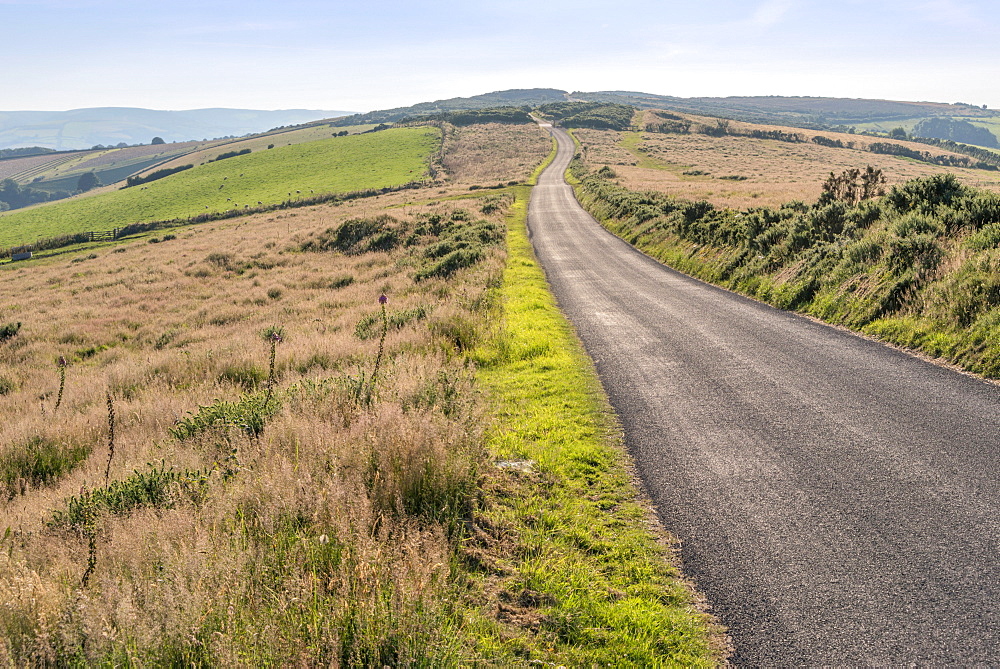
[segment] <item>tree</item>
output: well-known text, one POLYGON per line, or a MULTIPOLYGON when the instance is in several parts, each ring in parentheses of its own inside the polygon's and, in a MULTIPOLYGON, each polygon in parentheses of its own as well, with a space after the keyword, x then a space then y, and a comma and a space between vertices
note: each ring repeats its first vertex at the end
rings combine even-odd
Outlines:
POLYGON ((152 139, 151 144, 152 145, 161 145, 167 143, 161 137, 157 136, 152 139))
POLYGON ((906 140, 908 137, 907 133, 905 129, 901 127, 897 127, 892 129, 889 133, 889 137, 893 139, 906 140))
POLYGON ((91 172, 87 172, 81 175, 77 183, 77 190, 84 192, 88 191, 98 186, 102 185, 100 180, 92 170, 91 172))

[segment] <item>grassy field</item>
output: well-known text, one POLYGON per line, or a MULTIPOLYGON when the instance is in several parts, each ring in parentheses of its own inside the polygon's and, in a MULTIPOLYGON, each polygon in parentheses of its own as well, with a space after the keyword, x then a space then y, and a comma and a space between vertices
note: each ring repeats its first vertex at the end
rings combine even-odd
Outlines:
POLYGON ((201 164, 213 159, 223 152, 247 150, 255 151, 265 150, 272 145, 276 147, 294 145, 327 139, 338 132, 345 131, 351 134, 357 134, 372 129, 373 125, 332 128, 327 124, 277 131, 249 138, 208 143, 204 149, 190 152, 162 165, 158 165, 156 169, 167 168, 185 164, 201 164))
MULTIPOLYGON (((814 202, 820 195, 822 183, 830 172, 869 165, 883 170, 891 184, 944 172, 954 174, 964 183, 1000 192, 1000 172, 937 166, 897 157, 865 152, 856 149, 827 147, 810 142, 792 143, 741 136, 714 137, 701 134, 669 134, 582 130, 574 131, 581 143, 586 164, 593 170, 607 165, 615 172, 620 184, 635 190, 655 190, 691 200, 705 200, 717 206, 738 208, 775 207, 790 201, 814 202)), ((734 130, 779 131, 825 137, 862 147, 880 139, 840 133, 805 131, 801 129, 732 122, 734 130)), ((910 142, 895 142, 911 148, 947 154, 941 150, 910 142)), ((711 120, 685 114, 684 118, 696 122, 711 120)))
MULTIPOLYGON (((457 168, 432 199, 413 204, 410 192, 204 224, 0 268, 0 447, 0 661, 18 665, 224 665, 445 666, 545 664, 710 664, 722 647, 675 570, 629 478, 614 426, 593 372, 547 292, 522 229, 528 187, 469 192, 502 177, 523 182, 530 171, 509 153, 499 152, 493 167, 474 166, 489 182, 472 183, 457 168), (510 256, 502 248, 508 219, 510 256)), ((455 165, 472 165, 510 138, 474 127, 445 146, 455 165)), ((518 142, 534 156, 548 152, 550 140, 526 127, 518 142)))
POLYGON ((91 230, 109 230, 132 223, 190 216, 205 212, 222 211, 264 203, 276 203, 316 193, 339 192, 397 185, 425 178, 427 157, 438 147, 438 132, 434 129, 418 128, 326 139, 319 141, 256 151, 250 154, 207 164, 142 186, 0 214, 0 246, 29 243, 35 239, 91 230))

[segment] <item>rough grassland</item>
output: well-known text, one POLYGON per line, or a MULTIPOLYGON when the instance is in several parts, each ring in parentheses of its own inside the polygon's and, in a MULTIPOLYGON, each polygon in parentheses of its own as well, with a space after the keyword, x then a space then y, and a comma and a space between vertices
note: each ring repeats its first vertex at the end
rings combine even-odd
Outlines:
MULTIPOLYGON (((777 207, 786 202, 797 200, 812 202, 819 197, 823 180, 831 173, 871 165, 884 171, 891 185, 915 178, 944 173, 955 174, 963 183, 1000 192, 1000 172, 932 165, 894 156, 870 153, 854 149, 827 147, 810 142, 792 143, 741 136, 715 137, 697 134, 667 134, 589 130, 574 130, 582 145, 585 164, 593 170, 609 165, 620 184, 634 190, 655 190, 685 199, 709 201, 715 206, 738 208, 777 207)), ((863 145, 880 139, 847 134, 745 124, 733 124, 743 129, 779 130, 811 137, 817 135, 863 145)), ((946 154, 944 150, 907 142, 895 142, 914 149, 946 154)))
POLYGON ((255 205, 259 202, 271 204, 316 193, 339 192, 399 185, 424 178, 427 158, 437 147, 439 132, 432 128, 412 128, 336 138, 261 151, 212 163, 141 186, 92 197, 60 202, 0 216, 0 247, 28 243, 36 239, 91 230, 108 230, 131 223, 170 219, 255 205))
POLYGON ((193 226, 0 269, 0 497, 0 663, 16 666, 512 666, 534 661, 582 666, 704 664, 711 660, 704 622, 677 581, 626 473, 607 410, 586 360, 553 303, 522 232, 527 189, 488 192, 461 202, 408 202, 409 192, 193 226), (517 198, 506 271, 501 241, 511 194, 517 198), (389 295, 383 317, 377 295, 389 295))

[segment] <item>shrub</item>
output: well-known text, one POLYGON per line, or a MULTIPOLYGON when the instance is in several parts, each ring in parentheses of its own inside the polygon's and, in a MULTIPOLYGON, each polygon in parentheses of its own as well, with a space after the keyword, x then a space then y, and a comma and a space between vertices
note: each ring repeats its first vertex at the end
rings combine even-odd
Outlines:
POLYGON ((461 248, 453 251, 444 256, 437 262, 416 273, 415 280, 420 281, 432 277, 447 278, 457 271, 471 266, 480 261, 484 255, 479 248, 461 248))
POLYGON ((21 328, 22 324, 20 321, 15 323, 10 323, 0 326, 0 342, 6 341, 17 335, 21 328))
POLYGON ((396 219, 391 216, 383 214, 373 218, 348 220, 336 229, 328 229, 317 238, 305 242, 299 247, 305 251, 339 251, 351 256, 374 251, 391 251, 402 242, 403 225, 396 219))

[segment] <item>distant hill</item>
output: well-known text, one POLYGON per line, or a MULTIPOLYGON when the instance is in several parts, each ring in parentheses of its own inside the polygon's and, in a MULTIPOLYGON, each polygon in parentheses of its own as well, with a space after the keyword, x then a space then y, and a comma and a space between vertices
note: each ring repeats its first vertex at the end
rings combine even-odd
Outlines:
POLYGON ((534 89, 515 89, 493 92, 470 97, 460 97, 421 103, 410 106, 351 115, 336 121, 335 125, 342 126, 384 123, 391 123, 405 119, 435 115, 457 111, 506 107, 518 107, 527 106, 532 108, 549 103, 566 101, 567 92, 556 89, 538 88, 534 89))
POLYGON ((704 97, 686 98, 625 91, 601 91, 597 92, 574 92, 569 95, 572 100, 625 104, 646 109, 662 108, 703 115, 723 117, 755 123, 780 124, 817 128, 929 117, 968 117, 987 118, 1000 116, 1000 112, 964 103, 902 102, 898 101, 842 98, 765 96, 749 97, 704 97))
POLYGON ((169 142, 243 135, 265 131, 275 127, 298 124, 345 115, 351 112, 301 109, 270 111, 220 108, 179 111, 166 111, 135 108, 108 107, 58 111, 26 111, 0 112, 0 149, 35 146, 58 150, 88 149, 96 145, 113 146, 120 144, 149 144, 155 136, 169 142))

